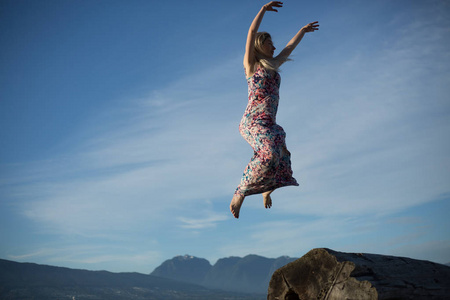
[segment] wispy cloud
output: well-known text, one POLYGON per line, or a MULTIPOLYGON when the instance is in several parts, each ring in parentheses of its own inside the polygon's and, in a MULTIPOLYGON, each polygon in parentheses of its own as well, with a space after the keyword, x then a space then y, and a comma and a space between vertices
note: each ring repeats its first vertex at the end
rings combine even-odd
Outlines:
POLYGON ((184 227, 199 228, 211 226, 224 217, 209 217, 193 225, 194 217, 186 216, 187 211, 180 212, 177 208, 187 201, 194 206, 208 199, 229 193, 228 188, 234 184, 230 166, 235 166, 233 149, 241 141, 234 123, 226 114, 230 113, 228 102, 238 92, 234 89, 224 91, 219 82, 234 76, 230 64, 236 64, 236 59, 216 67, 173 83, 164 88, 150 91, 148 95, 135 99, 130 99, 125 107, 111 109, 110 113, 106 113, 97 121, 101 129, 81 134, 82 140, 77 139, 67 142, 66 152, 59 157, 22 168, 26 175, 18 173, 19 177, 4 183, 12 185, 24 214, 33 220, 47 224, 47 229, 60 233, 96 235, 109 230, 129 229, 144 223, 150 227, 163 221, 169 212, 178 211, 184 227))
POLYGON ((206 214, 206 217, 200 218, 189 218, 179 217, 178 220, 182 223, 181 227, 187 229, 197 229, 212 228, 216 227, 216 223, 222 221, 229 219, 230 218, 224 215, 225 214, 218 215, 214 215, 206 214))

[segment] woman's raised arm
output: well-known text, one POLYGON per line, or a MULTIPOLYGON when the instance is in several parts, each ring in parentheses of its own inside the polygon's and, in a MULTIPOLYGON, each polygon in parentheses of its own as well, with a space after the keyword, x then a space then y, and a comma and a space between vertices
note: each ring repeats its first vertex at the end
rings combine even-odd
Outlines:
POLYGON ((317 27, 319 27, 318 20, 314 22, 310 23, 300 29, 296 35, 292 38, 286 46, 280 53, 277 57, 278 58, 283 59, 281 60, 287 59, 292 52, 297 46, 299 44, 303 37, 306 32, 313 32, 320 29, 317 27))
POLYGON ((258 13, 254 19, 249 29, 246 44, 244 59, 243 63, 247 76, 253 74, 256 61, 254 54, 254 48, 256 35, 264 15, 266 11, 270 11, 279 12, 273 7, 282 7, 283 2, 277 1, 272 1, 269 3, 264 5, 258 13))

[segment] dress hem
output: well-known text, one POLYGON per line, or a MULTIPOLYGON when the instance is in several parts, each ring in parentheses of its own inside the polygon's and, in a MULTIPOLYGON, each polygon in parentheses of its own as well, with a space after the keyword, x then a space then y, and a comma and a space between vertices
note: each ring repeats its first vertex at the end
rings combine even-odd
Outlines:
POLYGON ((253 191, 240 192, 242 195, 247 196, 258 194, 261 194, 270 191, 272 191, 279 188, 289 186, 299 186, 299 185, 296 180, 293 182, 282 183, 274 185, 273 185, 269 187, 260 188, 256 189, 252 189, 253 191))

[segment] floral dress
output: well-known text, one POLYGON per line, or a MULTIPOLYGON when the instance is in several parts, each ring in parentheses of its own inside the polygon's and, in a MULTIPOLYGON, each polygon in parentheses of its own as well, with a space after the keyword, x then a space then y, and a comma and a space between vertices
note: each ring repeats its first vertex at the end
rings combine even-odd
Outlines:
POLYGON ((263 68, 259 67, 256 71, 253 76, 247 79, 248 85, 249 102, 239 125, 239 130, 241 134, 254 150, 254 154, 244 171, 241 181, 235 193, 245 196, 262 193, 273 190, 280 187, 293 185, 298 186, 297 182, 292 176, 293 173, 291 168, 290 153, 286 148, 285 139, 286 135, 282 127, 276 124, 276 115, 278 108, 279 99, 280 75, 276 72, 270 72, 263 68))

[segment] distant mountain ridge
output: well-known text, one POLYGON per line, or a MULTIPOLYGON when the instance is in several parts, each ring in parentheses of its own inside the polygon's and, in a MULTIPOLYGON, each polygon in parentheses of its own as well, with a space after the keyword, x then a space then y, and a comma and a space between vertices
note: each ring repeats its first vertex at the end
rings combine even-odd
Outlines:
POLYGON ((93 271, 73 269, 28 263, 21 263, 0 259, 0 299, 17 300, 31 299, 36 300, 61 299, 75 299, 79 300, 88 299, 129 300, 145 300, 149 299, 158 300, 215 300, 224 299, 247 300, 262 300, 261 295, 254 295, 222 291, 208 289, 198 285, 155 276, 136 273, 115 273, 104 271, 93 271))
POLYGON ((258 293, 266 293, 270 279, 274 271, 290 262, 297 259, 284 256, 277 258, 268 258, 256 255, 248 255, 244 257, 231 257, 219 259, 213 266, 205 259, 187 255, 183 256, 177 256, 171 259, 165 261, 151 273, 151 275, 195 284, 203 286, 207 288, 218 289, 228 291, 258 293))

